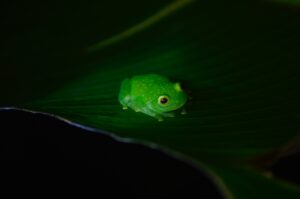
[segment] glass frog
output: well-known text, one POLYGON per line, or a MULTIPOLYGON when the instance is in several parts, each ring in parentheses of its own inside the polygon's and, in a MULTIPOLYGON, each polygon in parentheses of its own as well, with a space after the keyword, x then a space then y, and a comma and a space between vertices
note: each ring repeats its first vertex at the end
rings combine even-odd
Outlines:
POLYGON ((174 111, 182 108, 182 114, 186 113, 183 107, 187 101, 187 95, 181 88, 180 83, 173 83, 166 78, 160 75, 154 74, 147 74, 145 75, 138 75, 131 78, 124 79, 121 84, 119 96, 119 101, 123 107, 124 111, 130 108, 137 112, 141 112, 145 114, 155 118, 162 122, 164 117, 174 117, 174 111))

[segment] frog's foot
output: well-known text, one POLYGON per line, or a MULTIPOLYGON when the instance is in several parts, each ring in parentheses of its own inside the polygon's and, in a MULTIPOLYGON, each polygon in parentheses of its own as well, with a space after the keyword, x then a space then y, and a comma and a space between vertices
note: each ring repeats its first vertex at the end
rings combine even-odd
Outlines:
POLYGON ((187 113, 186 109, 184 107, 181 111, 182 116, 183 115, 186 115, 187 113))
POLYGON ((119 99, 121 106, 122 104, 122 109, 125 110, 129 109, 128 108, 129 105, 130 107, 130 96, 127 95, 124 99, 119 99))
POLYGON ((152 116, 156 118, 158 121, 159 122, 160 122, 164 121, 163 116, 160 114, 153 114, 152 116))
POLYGON ((157 121, 160 122, 164 121, 163 117, 159 116, 155 117, 159 120, 157 121))
POLYGON ((167 117, 175 117, 175 113, 171 112, 167 113, 161 113, 162 116, 167 117))

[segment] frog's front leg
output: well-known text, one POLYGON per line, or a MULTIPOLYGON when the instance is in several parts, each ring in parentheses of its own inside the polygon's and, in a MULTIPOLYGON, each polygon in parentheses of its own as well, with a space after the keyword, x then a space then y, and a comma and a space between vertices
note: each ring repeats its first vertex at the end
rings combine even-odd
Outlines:
POLYGON ((152 117, 156 118, 158 121, 159 122, 160 122, 164 121, 164 117, 163 119, 164 115, 161 113, 156 113, 154 111, 152 117))
POLYGON ((143 108, 145 109, 141 109, 140 111, 152 117, 156 118, 159 122, 163 121, 163 115, 160 113, 155 112, 147 108, 143 108))
POLYGON ((158 115, 157 114, 156 119, 160 122, 164 121, 164 118, 162 116, 158 115))
POLYGON ((161 113, 162 116, 167 117, 175 117, 175 113, 173 112, 167 112, 165 113, 161 113))
POLYGON ((164 121, 163 117, 161 116, 163 115, 158 114, 157 113, 154 117, 160 122, 164 121))
POLYGON ((184 108, 182 108, 181 113, 182 115, 186 115, 187 113, 186 109, 184 108))
POLYGON ((122 109, 125 110, 127 110, 130 105, 130 96, 128 95, 126 96, 125 97, 125 98, 120 100, 121 106, 122 104, 122 109))
POLYGON ((126 79, 122 81, 119 95, 118 97, 123 109, 124 110, 128 109, 129 106, 130 108, 131 102, 131 97, 130 93, 131 89, 131 81, 128 79, 126 79))

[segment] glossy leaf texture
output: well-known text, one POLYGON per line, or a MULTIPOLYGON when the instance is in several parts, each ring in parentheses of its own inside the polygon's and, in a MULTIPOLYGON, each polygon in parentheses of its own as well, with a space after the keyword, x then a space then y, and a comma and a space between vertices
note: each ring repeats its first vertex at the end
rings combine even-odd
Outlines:
MULTIPOLYGON (((280 194, 273 195, 279 197, 288 193, 291 198, 299 196, 299 191, 280 182, 276 183, 245 166, 248 160, 277 149, 298 135, 300 131, 300 71, 299 67, 300 33, 300 9, 265 2, 231 1, 194 1, 168 16, 116 43, 88 52, 88 47, 98 42, 99 37, 92 37, 86 42, 79 43, 81 47, 88 44, 81 53, 78 46, 70 53, 66 53, 68 66, 57 67, 55 62, 46 64, 49 69, 52 82, 45 83, 48 87, 40 88, 36 85, 35 101, 25 95, 24 100, 15 101, 16 106, 57 115, 78 123, 103 130, 124 138, 130 138, 147 144, 151 143, 187 156, 212 170, 223 182, 233 196, 239 198, 254 198, 247 194, 252 183, 258 185, 256 198, 264 198, 276 189, 280 194), (179 114, 174 118, 168 118, 162 123, 148 116, 128 110, 123 111, 117 99, 121 81, 127 77, 148 73, 157 73, 168 77, 172 80, 181 82, 191 98, 187 105, 187 114, 183 116, 179 114), (225 165, 221 170, 213 165, 225 165)), ((135 20, 127 27, 114 31, 113 36, 144 21, 135 20)), ((101 34, 103 29, 94 22, 93 35, 101 34)), ((33 82, 37 83, 42 76, 32 72, 33 82)), ((64 45, 63 39, 61 56, 72 47, 64 45)), ((153 14, 159 12, 159 8, 152 7, 153 14)), ((81 38, 88 37, 86 31, 81 38)), ((76 46, 73 40, 68 43, 76 46)), ((103 40, 111 38, 104 35, 103 40)), ((143 18, 151 17, 151 13, 143 18)))

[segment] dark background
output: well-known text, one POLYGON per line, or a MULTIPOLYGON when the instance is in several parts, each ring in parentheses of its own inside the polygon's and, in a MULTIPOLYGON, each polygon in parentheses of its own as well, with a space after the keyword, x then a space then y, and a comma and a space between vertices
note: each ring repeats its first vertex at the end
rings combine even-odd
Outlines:
POLYGON ((49 116, 14 110, 1 110, 0 115, 0 159, 2 167, 1 172, 2 190, 11 190, 12 195, 18 190, 25 189, 27 194, 36 194, 38 189, 46 194, 59 194, 63 193, 78 194, 92 194, 98 197, 110 197, 153 198, 179 197, 198 198, 222 198, 220 192, 208 177, 201 171, 181 161, 175 159, 159 151, 137 144, 131 144, 119 142, 106 135, 88 131, 68 124, 55 118, 49 116))
MULTIPOLYGON (((1 69, 0 88, 3 94, 0 94, 0 106, 14 105, 37 99, 55 90, 59 87, 67 82, 71 81, 84 73, 88 73, 93 67, 89 62, 92 58, 87 56, 85 50, 87 47, 112 36, 142 21, 147 17, 152 15, 171 1, 141 1, 135 0, 121 1, 101 0, 73 1, 68 0, 64 1, 57 0, 49 1, 27 0, 29 1, 17 0, 5 0, 0 2, 0 39, 0 65, 1 69), (32 75, 33 71, 38 75, 32 75)), ((106 52, 111 55, 113 52, 106 52)), ((98 54, 97 58, 99 62, 98 54)))

